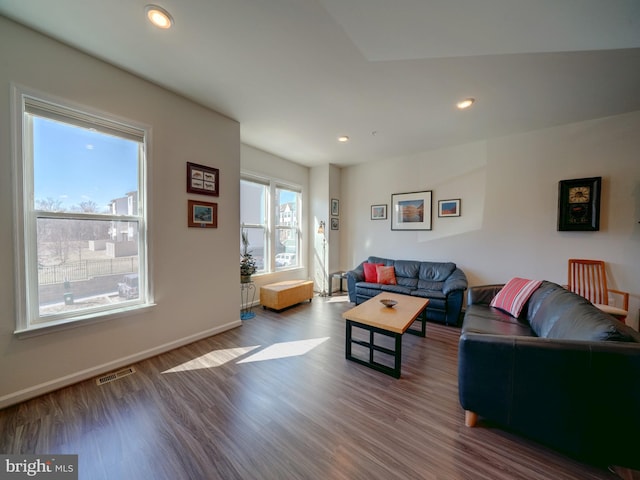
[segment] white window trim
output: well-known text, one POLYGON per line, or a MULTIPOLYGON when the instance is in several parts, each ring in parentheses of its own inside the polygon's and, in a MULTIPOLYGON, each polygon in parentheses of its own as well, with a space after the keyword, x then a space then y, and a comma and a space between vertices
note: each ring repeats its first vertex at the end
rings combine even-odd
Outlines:
POLYGON ((275 245, 277 228, 273 210, 276 188, 290 190, 296 192, 301 196, 303 195, 303 186, 281 179, 247 171, 241 171, 240 179, 261 184, 266 185, 268 192, 267 207, 267 233, 269 244, 269 258, 268 260, 269 270, 256 275, 270 275, 299 270, 305 270, 306 264, 302 260, 306 258, 305 253, 302 228, 303 220, 303 216, 302 205, 298 205, 299 212, 298 225, 297 229, 298 233, 298 248, 299 262, 297 266, 293 267, 276 269, 275 262, 275 251, 272 245, 275 245))
MULTIPOLYGON (((141 312, 155 305, 153 295, 151 268, 149 253, 151 248, 148 236, 148 225, 150 221, 150 212, 148 206, 149 190, 147 180, 150 176, 149 161, 149 145, 151 141, 152 130, 150 126, 124 118, 20 85, 12 82, 10 103, 12 156, 13 162, 13 201, 15 206, 13 219, 14 233, 14 276, 16 296, 16 327, 14 334, 21 338, 29 337, 95 323, 141 312), (40 101, 59 106, 65 111, 76 111, 81 116, 102 118, 113 124, 122 125, 123 130, 119 132, 126 136, 128 130, 142 132, 146 161, 141 161, 139 168, 140 176, 138 188, 138 197, 147 200, 142 202, 142 213, 138 231, 140 237, 139 260, 139 268, 145 270, 140 288, 145 290, 144 300, 134 304, 124 304, 120 307, 103 310, 94 310, 71 317, 57 318, 47 322, 35 323, 30 322, 30 308, 37 304, 37 293, 29 281, 28 271, 35 269, 31 264, 37 256, 35 238, 35 222, 29 217, 35 214, 33 185, 29 181, 33 177, 32 162, 23 162, 24 146, 23 141, 25 98, 35 99, 33 105, 40 101), (25 205, 25 198, 31 199, 32 204, 25 205)), ((120 220, 126 221, 127 217, 121 216, 120 220)), ((105 220, 104 215, 96 219, 105 220)))
POLYGON ((292 267, 277 268, 274 264, 274 272, 278 272, 303 268, 304 266, 302 259, 302 232, 301 228, 302 220, 302 205, 299 203, 302 195, 301 187, 296 187, 280 182, 274 182, 271 191, 275 199, 277 190, 286 190, 298 193, 296 209, 297 215, 297 225, 293 227, 282 225, 278 225, 275 218, 276 214, 274 211, 274 228, 273 237, 274 246, 279 230, 291 230, 296 232, 298 263, 292 267))

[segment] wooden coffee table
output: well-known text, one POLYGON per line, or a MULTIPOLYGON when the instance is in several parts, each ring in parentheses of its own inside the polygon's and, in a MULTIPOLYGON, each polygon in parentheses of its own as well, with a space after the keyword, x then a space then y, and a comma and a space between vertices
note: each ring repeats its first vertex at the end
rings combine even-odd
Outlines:
POLYGON ((346 358, 399 379, 401 372, 402 335, 407 331, 424 337, 426 332, 426 319, 424 315, 419 319, 417 318, 427 307, 429 300, 425 298, 389 293, 382 293, 343 313, 343 317, 346 321, 346 358), (359 358, 352 355, 352 348, 353 344, 362 346, 368 349, 368 359, 359 358), (377 334, 394 339, 394 349, 388 348, 375 343, 377 334), (375 361, 374 356, 375 352, 393 356, 393 367, 375 361), (368 340, 354 339, 352 333, 354 327, 368 331, 368 340), (394 307, 386 307, 379 301, 382 299, 390 299, 398 302, 394 307), (417 319, 423 324, 421 330, 414 330, 408 329, 417 319))

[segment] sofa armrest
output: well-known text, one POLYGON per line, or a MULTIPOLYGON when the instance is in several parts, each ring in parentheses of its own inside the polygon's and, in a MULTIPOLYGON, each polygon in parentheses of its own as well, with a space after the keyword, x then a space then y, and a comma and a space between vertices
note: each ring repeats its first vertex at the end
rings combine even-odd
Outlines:
POLYGON ((347 279, 347 283, 349 299, 351 303, 356 303, 356 283, 364 281, 364 273, 363 262, 354 269, 349 271, 346 273, 347 279))
POLYGON ((640 431, 640 382, 631 379, 640 378, 640 344, 633 342, 593 342, 545 339, 537 337, 489 335, 464 332, 459 341, 459 394, 462 407, 492 421, 500 423, 546 444, 575 455, 597 458, 622 465, 638 464, 640 459, 624 439, 633 438, 634 432, 640 431))
POLYGON ((495 296, 502 288, 505 284, 493 284, 489 285, 475 286, 469 288, 467 292, 467 305, 480 304, 485 305, 489 305, 491 301, 495 296))
POLYGON ((443 287, 443 294, 448 295, 452 292, 459 290, 463 291, 467 288, 468 284, 466 276, 464 272, 460 269, 456 268, 452 273, 445 281, 443 287))

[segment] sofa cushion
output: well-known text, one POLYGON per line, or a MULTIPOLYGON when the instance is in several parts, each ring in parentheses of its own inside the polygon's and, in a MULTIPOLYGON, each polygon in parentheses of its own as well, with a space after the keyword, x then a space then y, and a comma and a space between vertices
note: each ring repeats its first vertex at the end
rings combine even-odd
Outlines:
POLYGON ((421 290, 425 290, 443 292, 444 282, 439 281, 425 280, 419 279, 418 281, 417 288, 421 290))
POLYGON ((398 293, 399 294, 409 295, 413 292, 410 288, 397 285, 381 285, 381 290, 388 292, 398 293))
POLYGON ((377 266, 381 266, 385 264, 381 263, 375 263, 367 262, 363 264, 364 276, 365 282, 372 283, 377 283, 377 269, 376 271, 377 266))
POLYGON ((412 295, 425 298, 438 299, 445 299, 448 297, 440 290, 418 289, 416 289, 411 292, 412 295))
POLYGON ((436 262, 421 262, 420 264, 418 276, 420 280, 434 281, 443 282, 451 275, 456 268, 456 264, 451 262, 442 263, 436 262))
POLYGON ((526 321, 515 318, 499 309, 482 305, 475 304, 467 306, 462 333, 478 333, 496 335, 535 336, 535 334, 526 321))
POLYGON ((543 280, 541 286, 532 293, 529 300, 525 306, 526 314, 526 318, 531 322, 537 315, 537 311, 539 310, 540 306, 544 304, 544 299, 549 295, 558 290, 562 291, 567 290, 559 285, 549 281, 543 280))
POLYGON ((547 338, 595 341, 605 341, 609 340, 622 341, 631 341, 632 339, 620 331, 616 325, 617 321, 609 315, 602 312, 592 305, 588 303, 578 304, 567 310, 558 320, 548 334, 547 338))
POLYGON ((396 277, 402 277, 417 280, 420 268, 421 262, 416 261, 404 260, 395 260, 394 264, 396 275, 396 277))
POLYGON ((586 299, 556 284, 549 282, 544 282, 539 291, 532 295, 529 306, 529 323, 538 336, 546 338, 557 339, 593 341, 637 341, 635 335, 629 332, 630 329, 613 318, 595 307, 586 299))
POLYGON ((376 268, 377 278, 377 282, 384 285, 397 285, 394 266, 384 266, 378 265, 376 268))
POLYGON ((398 275, 396 270, 396 281, 398 285, 401 285, 408 288, 413 289, 417 288, 418 282, 418 278, 416 277, 411 278, 399 276, 398 275))
POLYGON ((509 313, 515 317, 519 316, 525 304, 533 292, 540 286, 542 282, 537 280, 532 280, 516 277, 514 277, 501 289, 491 302, 490 306, 500 309, 509 313))
POLYGON ((570 292, 558 285, 548 282, 544 282, 542 286, 531 296, 527 311, 527 318, 532 328, 538 336, 546 338, 555 324, 565 313, 565 311, 573 307, 575 302, 582 303, 588 303, 587 300, 581 297, 576 299, 573 295, 566 295, 570 292))

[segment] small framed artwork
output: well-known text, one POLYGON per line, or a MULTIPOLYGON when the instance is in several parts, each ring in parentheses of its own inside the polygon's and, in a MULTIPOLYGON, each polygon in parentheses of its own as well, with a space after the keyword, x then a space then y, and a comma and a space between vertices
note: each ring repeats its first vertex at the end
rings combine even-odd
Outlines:
POLYGON ((601 187, 602 177, 593 177, 587 178, 560 181, 558 189, 558 231, 599 231, 601 187))
POLYGON ((391 217, 391 230, 431 230, 432 210, 432 191, 415 192, 392 194, 391 199, 392 210, 391 217))
POLYGON ((387 218, 387 204, 383 204, 379 205, 371 205, 371 220, 386 220, 387 218))
POLYGON ((190 200, 188 202, 188 227, 211 228, 217 228, 217 204, 213 203, 190 200))
POLYGON ((337 199, 331 199, 331 215, 334 216, 339 216, 339 200, 337 199))
POLYGON ((219 196, 219 169, 214 168, 187 162, 187 192, 191 193, 215 196, 219 196))
POLYGON ((438 200, 438 217, 459 217, 461 214, 460 208, 461 206, 461 199, 451 199, 447 200, 438 200))
POLYGON ((339 230, 339 218, 333 217, 331 219, 331 230, 339 230))

